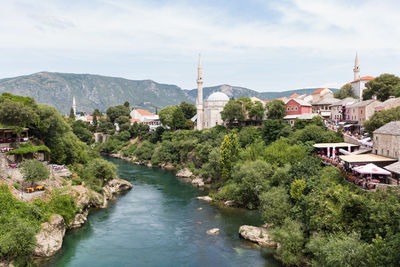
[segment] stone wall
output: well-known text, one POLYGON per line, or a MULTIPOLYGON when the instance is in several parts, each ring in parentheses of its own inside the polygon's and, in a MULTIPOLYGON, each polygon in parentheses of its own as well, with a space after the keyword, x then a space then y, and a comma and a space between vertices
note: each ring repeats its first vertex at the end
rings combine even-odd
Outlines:
POLYGON ((384 134, 374 134, 374 143, 373 152, 378 155, 399 159, 400 141, 400 136, 384 134))

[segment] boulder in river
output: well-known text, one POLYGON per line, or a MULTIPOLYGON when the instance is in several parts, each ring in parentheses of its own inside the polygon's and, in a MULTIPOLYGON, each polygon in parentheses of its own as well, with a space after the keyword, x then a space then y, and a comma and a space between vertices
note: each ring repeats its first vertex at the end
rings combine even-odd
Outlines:
POLYGON ((218 235, 220 230, 217 228, 213 228, 208 230, 205 232, 209 235, 218 235))
POLYGON ((199 186, 197 187, 202 187, 204 186, 204 182, 203 179, 198 177, 198 178, 193 179, 191 183, 194 185, 199 186))
POLYGON ((63 217, 60 215, 53 215, 50 219, 50 223, 46 222, 41 224, 41 230, 36 236, 37 244, 33 252, 35 256, 46 257, 54 255, 62 246, 63 238, 65 234, 66 228, 63 217))
POLYGON ((176 175, 177 177, 182 178, 189 178, 193 176, 193 174, 188 168, 184 168, 184 169, 179 170, 176 175))
POLYGON ((225 206, 232 207, 236 206, 236 203, 234 201, 230 200, 226 201, 224 203, 225 206))
POLYGON ((263 247, 277 247, 277 243, 270 238, 268 231, 268 229, 264 227, 259 227, 246 225, 242 225, 239 229, 239 233, 243 238, 256 243, 263 247))
POLYGON ((212 200, 212 198, 208 196, 199 196, 195 199, 202 200, 207 202, 211 202, 212 200))

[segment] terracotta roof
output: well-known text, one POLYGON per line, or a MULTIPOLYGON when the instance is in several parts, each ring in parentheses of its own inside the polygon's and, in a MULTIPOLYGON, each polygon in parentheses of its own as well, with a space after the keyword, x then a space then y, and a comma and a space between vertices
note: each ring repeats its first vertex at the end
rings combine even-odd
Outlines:
POLYGON ((140 120, 138 119, 130 119, 131 124, 132 123, 136 122, 140 122, 140 120))
POLYGON ((87 116, 87 120, 93 120, 93 116, 87 116))
POLYGON ((352 83, 353 83, 357 82, 361 80, 372 80, 376 78, 372 76, 365 76, 363 77, 362 77, 351 82, 352 83))
POLYGON ((69 118, 69 116, 64 116, 64 118, 69 118))
POLYGON ((144 116, 153 116, 156 115, 146 110, 140 109, 136 109, 136 111, 140 114, 144 116))
POLYGON ((321 88, 316 90, 312 93, 312 95, 317 94, 319 94, 324 90, 329 88, 321 88))
POLYGON ((286 97, 281 97, 274 100, 279 100, 283 101, 285 98, 286 97))
POLYGON ((400 135, 400 121, 393 121, 384 125, 373 132, 375 134, 381 134, 396 135, 400 135))
POLYGON ((297 98, 301 95, 299 95, 295 93, 291 95, 290 98, 297 98))

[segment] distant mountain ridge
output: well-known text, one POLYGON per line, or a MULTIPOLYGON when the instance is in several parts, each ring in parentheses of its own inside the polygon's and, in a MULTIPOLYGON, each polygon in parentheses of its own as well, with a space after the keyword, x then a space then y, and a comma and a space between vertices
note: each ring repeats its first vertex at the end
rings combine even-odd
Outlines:
MULTIPOLYGON (((34 74, 8 78, 0 79, 0 93, 4 92, 8 92, 19 95, 34 97, 38 103, 47 104, 56 107, 62 114, 68 114, 72 105, 72 97, 76 96, 77 110, 81 112, 92 112, 96 107, 103 112, 110 106, 122 104, 127 100, 132 106, 147 109, 152 111, 159 110, 165 106, 178 104, 182 101, 186 101, 191 103, 195 103, 197 93, 197 89, 185 90, 175 85, 169 84, 163 84, 150 80, 131 80, 123 78, 105 76, 89 74, 81 74, 46 72, 39 72, 34 74)), ((223 84, 218 86, 208 87, 204 87, 204 98, 206 99, 212 92, 221 91, 231 97, 237 98, 241 96, 250 97, 254 96, 263 100, 270 100, 285 96, 289 96, 296 92, 297 94, 310 93, 318 88, 312 88, 278 92, 259 92, 246 88, 223 84)))

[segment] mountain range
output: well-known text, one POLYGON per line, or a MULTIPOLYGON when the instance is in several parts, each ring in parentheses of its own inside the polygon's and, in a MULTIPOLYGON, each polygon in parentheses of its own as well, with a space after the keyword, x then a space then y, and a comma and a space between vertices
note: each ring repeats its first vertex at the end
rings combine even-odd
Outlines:
MULTIPOLYGON (((32 97, 39 103, 45 104, 56 107, 63 114, 68 114, 72 105, 72 99, 75 95, 78 112, 91 112, 96 108, 103 112, 110 106, 121 104, 127 101, 134 107, 147 109, 151 111, 159 110, 166 106, 178 104, 182 101, 191 103, 195 103, 197 93, 197 89, 186 90, 171 84, 163 84, 150 80, 132 80, 121 78, 87 74, 58 73, 54 72, 39 72, 34 74, 9 78, 0 79, 0 93, 5 92, 9 92, 14 94, 32 97)), ((289 96, 295 93, 299 94, 311 93, 318 88, 308 88, 279 92, 259 92, 246 88, 223 84, 211 87, 205 87, 203 92, 205 100, 212 92, 221 91, 231 97, 237 98, 241 96, 250 97, 254 96, 262 100, 270 100, 285 96, 289 96)))

